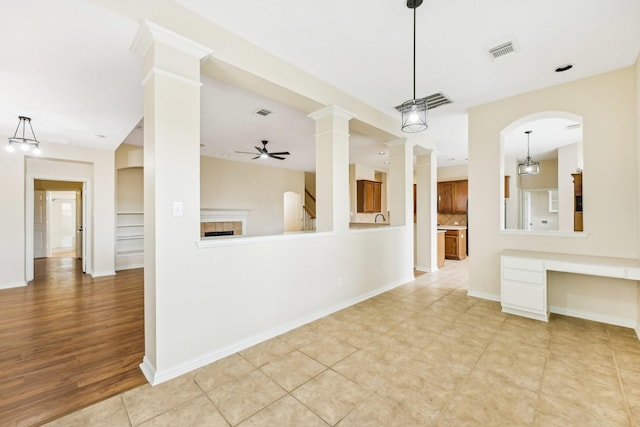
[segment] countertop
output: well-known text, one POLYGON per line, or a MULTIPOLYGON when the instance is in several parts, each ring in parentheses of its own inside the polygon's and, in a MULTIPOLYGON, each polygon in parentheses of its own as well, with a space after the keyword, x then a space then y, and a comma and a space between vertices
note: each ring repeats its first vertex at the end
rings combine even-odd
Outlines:
POLYGON ((372 222, 350 222, 349 225, 352 228, 362 228, 383 227, 388 226, 391 224, 388 222, 376 222, 378 223, 372 222))
POLYGON ((440 230, 466 230, 468 226, 464 225, 439 225, 436 227, 440 230))

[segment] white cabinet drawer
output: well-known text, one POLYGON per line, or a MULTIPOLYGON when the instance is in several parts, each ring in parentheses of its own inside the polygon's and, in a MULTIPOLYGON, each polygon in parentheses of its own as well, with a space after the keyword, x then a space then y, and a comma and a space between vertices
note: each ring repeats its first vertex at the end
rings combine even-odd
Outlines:
POLYGON ((502 259, 503 268, 509 268, 525 270, 538 271, 542 272, 544 269, 544 263, 542 260, 513 257, 504 256, 502 259))
POLYGON ((508 268, 503 268, 502 275, 502 281, 507 280, 512 281, 523 282, 538 285, 542 285, 544 282, 544 273, 541 271, 536 271, 524 270, 508 268))
POLYGON ((546 312, 546 294, 544 286, 534 285, 518 282, 514 282, 503 280, 502 285, 502 305, 516 307, 524 310, 542 312, 546 312))

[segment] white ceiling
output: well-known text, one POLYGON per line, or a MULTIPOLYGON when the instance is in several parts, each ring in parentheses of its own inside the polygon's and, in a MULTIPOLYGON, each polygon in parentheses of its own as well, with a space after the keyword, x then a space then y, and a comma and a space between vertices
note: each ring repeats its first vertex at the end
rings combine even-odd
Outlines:
MULTIPOLYGON (((417 97, 444 91, 455 103, 431 111, 428 133, 438 141, 439 165, 463 163, 467 155, 467 109, 475 105, 633 65, 640 49, 640 0, 544 0, 525 2, 506 0, 426 0, 418 10, 417 97), (513 40, 517 53, 492 61, 486 49, 513 40), (567 63, 575 64, 573 70, 555 74, 555 67, 567 63)), ((107 11, 88 0, 23 0, 0 3, 0 16, 8 17, 0 28, 0 134, 13 135, 19 114, 31 116, 39 140, 109 149, 116 148, 142 118, 142 61, 128 50, 140 24, 136 20, 107 11)), ((399 114, 392 108, 411 97, 412 11, 405 6, 405 0, 297 0, 244 0, 239 8, 237 0, 178 0, 182 4, 262 48, 392 116, 399 114)), ((203 89, 202 130, 203 154, 248 161, 249 155, 235 155, 236 150, 249 151, 263 139, 269 139, 269 150, 292 152, 290 159, 272 164, 306 170, 313 169, 313 124, 303 113, 269 100, 205 78, 203 89), (268 108, 275 113, 265 118, 251 115, 258 108, 268 108)), ((355 134, 352 140, 352 160, 382 168, 385 160, 381 143, 355 134)), ((542 128, 532 133, 532 147, 541 140, 542 128)), ((137 0, 131 7, 144 3, 152 6, 154 2, 137 0)))

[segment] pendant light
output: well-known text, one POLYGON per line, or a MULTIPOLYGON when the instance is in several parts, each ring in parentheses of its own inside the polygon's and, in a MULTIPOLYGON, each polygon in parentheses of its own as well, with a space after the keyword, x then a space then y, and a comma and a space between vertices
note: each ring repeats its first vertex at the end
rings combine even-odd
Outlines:
POLYGON ((416 10, 423 2, 423 0, 407 0, 407 7, 413 10, 413 98, 403 103, 400 108, 402 116, 402 124, 401 131, 409 133, 416 133, 426 130, 428 126, 427 119, 428 108, 426 98, 416 99, 416 10))
POLYGON ((530 156, 529 149, 530 138, 531 130, 529 130, 524 132, 527 136, 527 155, 526 160, 522 163, 518 163, 518 175, 532 175, 539 174, 540 169, 539 166, 539 162, 534 162, 530 156))
POLYGON ((31 125, 31 118, 24 116, 19 116, 19 122, 13 137, 8 138, 8 146, 5 148, 10 152, 14 152, 17 146, 22 151, 30 151, 36 155, 40 154, 39 143, 36 138, 35 134, 31 125), (28 137, 27 128, 27 124, 29 127, 31 138, 28 137))

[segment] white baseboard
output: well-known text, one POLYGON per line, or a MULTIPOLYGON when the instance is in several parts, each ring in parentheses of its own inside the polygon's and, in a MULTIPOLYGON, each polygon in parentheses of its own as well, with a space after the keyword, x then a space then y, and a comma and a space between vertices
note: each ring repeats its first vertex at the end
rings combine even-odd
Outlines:
POLYGON ((492 294, 481 292, 473 291, 469 290, 467 293, 468 296, 478 298, 494 301, 499 302, 501 302, 501 297, 500 295, 492 294))
POLYGON ((579 310, 570 309, 563 307, 549 306, 550 313, 552 313, 594 321, 625 327, 632 328, 638 333, 638 325, 636 320, 621 318, 613 316, 605 315, 599 313, 587 312, 579 310))
POLYGON ((22 287, 27 286, 27 284, 23 282, 10 282, 8 283, 0 283, 0 289, 7 289, 11 288, 22 287))
POLYGON ((94 272, 90 274, 93 278, 109 276, 113 276, 116 275, 115 269, 110 271, 98 272, 94 272))
POLYGON ((156 373, 155 369, 149 360, 146 356, 143 356, 143 361, 139 366, 148 382, 152 385, 156 385, 156 373))
POLYGON ((427 267, 417 266, 414 267, 415 270, 427 273, 431 273, 437 271, 439 271, 438 270, 437 266, 435 269, 431 269, 427 267))
POLYGON ((119 271, 133 269, 142 268, 144 267, 144 263, 140 263, 138 264, 134 264, 117 266, 116 268, 116 272, 119 271))
POLYGON ((143 363, 139 365, 145 376, 151 385, 156 385, 167 381, 233 354, 282 334, 316 320, 390 290, 407 283, 411 282, 416 279, 412 278, 387 285, 358 296, 348 300, 343 301, 332 306, 283 325, 263 332, 218 350, 199 358, 164 371, 158 372, 145 355, 143 363))

